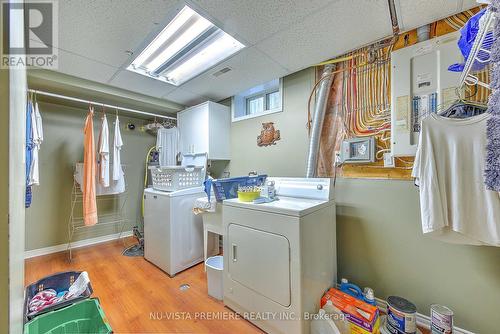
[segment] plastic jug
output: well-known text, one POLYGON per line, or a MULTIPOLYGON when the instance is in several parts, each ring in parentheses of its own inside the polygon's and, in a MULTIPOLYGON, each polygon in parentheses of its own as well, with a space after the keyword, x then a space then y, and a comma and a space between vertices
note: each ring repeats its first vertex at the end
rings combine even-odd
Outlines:
POLYGON ((363 292, 360 287, 354 284, 348 282, 348 280, 342 277, 341 281, 340 290, 345 293, 350 295, 353 297, 363 301, 369 304, 376 306, 376 302, 374 298, 374 294, 372 289, 370 288, 365 288, 366 294, 366 296, 363 292))
POLYGON ((340 288, 341 291, 352 296, 357 299, 364 300, 363 292, 362 292, 361 288, 354 284, 348 282, 348 280, 344 278, 342 278, 340 288))
POLYGON ((329 299, 323 307, 323 309, 327 314, 331 315, 330 319, 332 319, 337 328, 341 334, 349 334, 350 332, 350 325, 348 321, 342 311, 333 305, 332 301, 330 300, 329 299))
POLYGON ((333 320, 328 317, 324 309, 320 309, 318 314, 311 322, 311 334, 344 334, 339 331, 333 320))

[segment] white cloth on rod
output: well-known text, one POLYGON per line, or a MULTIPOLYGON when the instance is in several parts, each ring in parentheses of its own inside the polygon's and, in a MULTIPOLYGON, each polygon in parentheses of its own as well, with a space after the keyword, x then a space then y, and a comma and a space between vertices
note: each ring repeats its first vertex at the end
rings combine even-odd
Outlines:
MULTIPOLYGON (((96 196, 109 195, 113 195, 122 193, 126 191, 126 187, 125 176, 123 172, 118 180, 114 180, 109 187, 104 187, 100 184, 98 180, 98 176, 96 174, 96 196)), ((83 163, 77 163, 76 165, 74 177, 81 189, 83 186, 83 173, 84 175, 83 167, 83 163)), ((110 168, 114 168, 111 165, 110 168)))
POLYGON ((420 188, 420 197, 422 228, 424 233, 447 242, 464 244, 500 246, 500 220, 498 216, 500 209, 500 198, 499 193, 487 190, 483 182, 484 178, 483 174, 486 155, 486 125, 489 114, 485 114, 463 119, 451 119, 432 114, 422 120, 419 143, 412 174, 420 188))
POLYGON ((156 147, 159 153, 159 162, 160 166, 173 166, 177 165, 177 157, 179 150, 179 132, 176 126, 169 129, 159 129, 157 133, 157 138, 156 147))
POLYGON ((32 132, 33 144, 34 144, 32 152, 32 158, 30 170, 29 181, 29 185, 39 185, 40 182, 39 177, 39 152, 41 145, 43 141, 43 128, 41 115, 39 111, 38 103, 35 103, 32 114, 31 112, 32 132))
POLYGON ((109 187, 110 183, 109 166, 110 163, 109 158, 109 131, 107 119, 105 113, 102 118, 101 129, 99 136, 98 145, 98 175, 99 183, 104 187, 109 187))
POLYGON ((121 135, 119 119, 117 114, 115 122, 114 134, 113 151, 113 169, 112 179, 115 181, 121 180, 119 179, 122 178, 123 172, 121 164, 121 150, 123 143, 121 135))

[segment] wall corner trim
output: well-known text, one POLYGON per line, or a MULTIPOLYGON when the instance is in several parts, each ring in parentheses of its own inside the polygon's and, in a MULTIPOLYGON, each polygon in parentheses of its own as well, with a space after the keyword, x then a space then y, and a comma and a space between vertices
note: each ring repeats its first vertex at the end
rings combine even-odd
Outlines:
MULTIPOLYGON (((129 237, 133 235, 133 231, 125 231, 121 235, 119 233, 102 236, 94 238, 86 239, 77 241, 72 243, 72 249, 80 248, 106 242, 116 240, 122 238, 129 237)), ((60 252, 67 251, 68 247, 68 243, 63 244, 26 251, 24 256, 26 260, 27 259, 44 255, 60 252)))

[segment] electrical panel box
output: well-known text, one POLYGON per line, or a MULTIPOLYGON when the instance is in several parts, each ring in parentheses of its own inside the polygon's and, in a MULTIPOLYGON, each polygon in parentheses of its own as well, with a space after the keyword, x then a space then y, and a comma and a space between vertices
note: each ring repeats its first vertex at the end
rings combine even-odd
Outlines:
POLYGON ((459 32, 455 32, 418 43, 414 45, 397 50, 391 53, 391 152, 392 156, 415 156, 420 128, 420 121, 429 114, 442 110, 458 98, 457 89, 459 82, 460 73, 448 71, 450 65, 463 62, 463 58, 458 48, 457 43, 459 36, 459 32))
POLYGON ((353 138, 345 140, 342 142, 340 154, 340 159, 342 163, 366 163, 375 162, 375 149, 376 151, 375 139, 373 136, 368 138, 353 138))

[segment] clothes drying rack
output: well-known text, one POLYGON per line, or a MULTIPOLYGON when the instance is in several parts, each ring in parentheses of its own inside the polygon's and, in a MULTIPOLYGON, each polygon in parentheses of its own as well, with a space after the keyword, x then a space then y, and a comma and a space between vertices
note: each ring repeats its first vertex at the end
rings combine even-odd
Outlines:
MULTIPOLYGON (((71 210, 68 222, 68 244, 67 249, 69 262, 72 262, 72 252, 74 239, 77 235, 87 231, 99 231, 100 229, 115 228, 116 233, 118 233, 118 239, 122 241, 125 248, 125 245, 122 236, 125 225, 128 221, 125 214, 125 209, 128 198, 128 187, 125 181, 125 191, 120 193, 98 195, 96 196, 98 212, 98 223, 92 226, 85 226, 83 218, 83 209, 80 216, 77 206, 82 209, 83 201, 83 194, 79 184, 73 176, 73 185, 71 197, 71 210), (108 205, 113 207, 113 210, 109 210, 104 214, 99 214, 99 207, 102 205, 108 205)), ((126 164, 121 166, 125 170, 126 164)))

